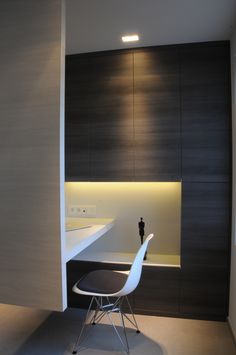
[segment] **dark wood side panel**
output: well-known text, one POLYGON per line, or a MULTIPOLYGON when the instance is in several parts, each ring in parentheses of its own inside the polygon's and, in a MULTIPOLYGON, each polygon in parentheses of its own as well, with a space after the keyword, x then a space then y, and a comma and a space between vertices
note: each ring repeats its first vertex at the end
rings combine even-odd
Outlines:
POLYGON ((201 44, 193 45, 186 45, 180 48, 181 58, 181 87, 182 131, 182 175, 183 181, 200 181, 204 182, 211 181, 229 181, 231 172, 230 152, 231 142, 231 117, 230 102, 231 98, 230 89, 230 57, 229 44, 227 42, 219 44, 206 46, 201 44))
POLYGON ((182 228, 181 251, 181 297, 180 310, 182 314, 199 316, 200 317, 226 317, 228 309, 229 262, 230 258, 230 188, 228 183, 183 183, 182 187, 183 191, 182 202, 182 228))
POLYGON ((90 68, 92 65, 91 60, 78 56, 66 56, 65 89, 65 171, 66 181, 86 181, 90 179, 90 147, 89 140, 90 118, 93 113, 93 111, 90 106, 90 101, 89 96, 92 100, 93 94, 90 90, 90 84, 93 80, 93 74, 90 68))
POLYGON ((180 103, 179 68, 179 56, 177 47, 166 46, 149 49, 134 50, 134 123, 135 145, 135 180, 139 180, 148 181, 152 180, 161 181, 173 181, 180 180, 181 175, 180 146, 180 103))

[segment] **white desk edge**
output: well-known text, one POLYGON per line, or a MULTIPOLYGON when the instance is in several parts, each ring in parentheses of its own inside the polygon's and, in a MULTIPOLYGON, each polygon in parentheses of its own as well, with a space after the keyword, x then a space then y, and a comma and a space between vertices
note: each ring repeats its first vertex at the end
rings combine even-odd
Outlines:
POLYGON ((66 232, 65 234, 66 240, 66 245, 65 262, 67 262, 94 242, 99 238, 102 236, 114 226, 114 221, 113 219, 109 219, 106 224, 95 224, 88 228, 80 229, 66 232))

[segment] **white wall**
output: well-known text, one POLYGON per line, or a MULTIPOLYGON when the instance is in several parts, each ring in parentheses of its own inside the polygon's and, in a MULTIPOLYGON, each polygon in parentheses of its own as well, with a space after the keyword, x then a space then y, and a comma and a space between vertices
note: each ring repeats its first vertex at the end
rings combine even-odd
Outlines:
POLYGON ((147 235, 152 232, 156 235, 150 246, 150 253, 169 254, 179 255, 180 251, 181 186, 181 183, 115 183, 86 183, 82 182, 74 183, 65 183, 66 203, 66 207, 70 204, 75 205, 97 205, 97 217, 112 218, 116 218, 115 227, 90 247, 90 251, 136 252, 140 242, 138 231, 138 226, 139 218, 143 217, 146 224, 145 231, 147 235))
POLYGON ((0 2, 0 105, 1 109, 0 132, 0 302, 54 310, 62 310, 66 304, 65 281, 65 266, 62 262, 64 229, 63 219, 64 211, 63 205, 64 167, 63 149, 64 133, 63 83, 64 77, 64 36, 63 5, 61 0, 8 0, 0 2))
POLYGON ((235 142, 236 136, 236 28, 231 39, 231 67, 232 89, 232 113, 233 147, 233 196, 232 203, 233 201, 232 212, 232 240, 231 263, 230 293, 229 318, 230 325, 236 339, 236 140, 235 142))

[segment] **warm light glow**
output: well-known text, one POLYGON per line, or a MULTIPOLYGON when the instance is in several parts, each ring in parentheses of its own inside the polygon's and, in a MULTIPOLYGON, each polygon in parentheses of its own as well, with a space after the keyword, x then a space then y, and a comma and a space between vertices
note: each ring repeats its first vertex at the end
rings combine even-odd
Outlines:
POLYGON ((95 182, 91 181, 77 181, 72 182, 65 182, 66 185, 75 186, 80 185, 78 186, 84 185, 84 186, 88 185, 89 187, 94 186, 100 187, 103 186, 107 186, 109 185, 115 187, 113 186, 119 187, 119 186, 123 188, 125 186, 128 188, 132 187, 139 188, 147 186, 151 187, 160 186, 168 188, 169 187, 180 186, 181 182, 182 181, 174 181, 176 182, 170 181, 165 181, 167 182, 161 181, 157 182, 151 181, 141 181, 143 182, 135 181, 122 181, 116 182, 106 181, 108 182, 102 181, 95 182))
POLYGON ((73 190, 76 195, 76 190, 83 191, 91 191, 95 194, 102 191, 106 194, 109 193, 116 193, 119 197, 123 192, 125 196, 128 193, 141 194, 141 190, 145 195, 145 192, 151 191, 152 194, 159 193, 162 191, 163 195, 166 192, 171 193, 171 191, 181 191, 181 182, 65 182, 65 186, 71 190, 73 190))
POLYGON ((122 36, 122 41, 125 42, 130 42, 137 41, 139 40, 139 36, 137 35, 129 35, 127 36, 122 36))
MULTIPOLYGON (((180 252, 181 210, 181 182, 65 182, 65 202, 67 207, 71 205, 91 205, 96 206, 96 218, 111 218, 115 219, 115 228, 102 239, 94 246, 94 250, 105 251, 111 250, 116 253, 132 253, 136 252, 139 240, 138 229, 138 224, 140 217, 144 217, 146 233, 154 233, 156 237, 152 243, 150 249, 150 254, 166 254, 179 256, 180 252)), ((81 222, 86 223, 86 221, 81 222)), ((177 264, 179 263, 179 258, 177 264)))

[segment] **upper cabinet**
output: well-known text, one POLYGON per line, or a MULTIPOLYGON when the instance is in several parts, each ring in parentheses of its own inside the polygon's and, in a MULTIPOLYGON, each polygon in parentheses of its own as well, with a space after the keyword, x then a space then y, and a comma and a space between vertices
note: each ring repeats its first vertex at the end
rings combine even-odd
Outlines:
POLYGON ((66 180, 71 181, 129 181, 133 179, 134 171, 133 122, 133 58, 131 53, 125 52, 105 53, 67 56, 66 63, 66 157, 66 180))
POLYGON ((92 112, 90 116, 90 181, 129 181, 133 179, 134 169, 134 165, 133 158, 134 154, 133 139, 133 65, 132 54, 124 52, 113 54, 110 53, 99 55, 93 58, 93 81, 87 84, 92 88, 95 98, 90 103, 90 108, 92 112))
POLYGON ((67 56, 66 63, 66 181, 173 181, 180 180, 180 110, 179 75, 178 50, 174 47, 157 47, 153 49, 141 50, 107 52, 67 56))
POLYGON ((228 42, 215 43, 213 42, 208 44, 188 45, 182 46, 180 51, 181 55, 181 82, 182 126, 182 175, 183 181, 194 182, 213 182, 228 181, 230 178, 230 150, 231 144, 230 85, 230 63, 229 46, 228 42))
POLYGON ((177 181, 181 179, 180 148, 180 101, 179 58, 177 46, 166 46, 147 49, 142 49, 134 51, 134 127, 135 149, 135 180, 147 181, 151 180, 158 181, 177 181))
POLYGON ((228 42, 213 42, 209 43, 152 47, 139 49, 93 53, 66 56, 66 181, 177 181, 182 180, 188 182, 215 182, 228 181, 230 177, 230 148, 231 144, 230 131, 230 87, 229 46, 228 42))

